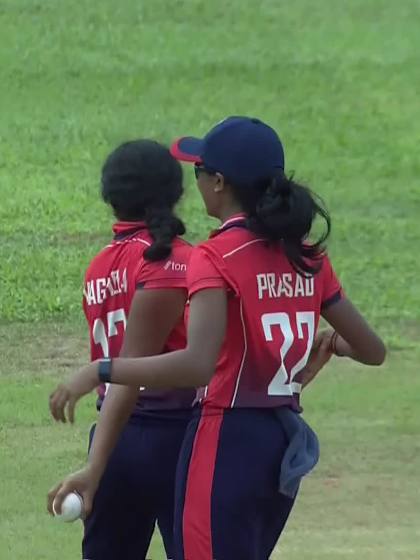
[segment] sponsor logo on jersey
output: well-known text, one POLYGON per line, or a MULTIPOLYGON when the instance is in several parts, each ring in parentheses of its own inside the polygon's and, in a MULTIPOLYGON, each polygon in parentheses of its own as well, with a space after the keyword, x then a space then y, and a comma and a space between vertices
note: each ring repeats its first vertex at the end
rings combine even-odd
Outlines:
POLYGON ((186 272, 188 266, 184 263, 180 263, 173 261, 169 260, 171 261, 167 261, 163 268, 166 270, 171 270, 177 272, 186 272))

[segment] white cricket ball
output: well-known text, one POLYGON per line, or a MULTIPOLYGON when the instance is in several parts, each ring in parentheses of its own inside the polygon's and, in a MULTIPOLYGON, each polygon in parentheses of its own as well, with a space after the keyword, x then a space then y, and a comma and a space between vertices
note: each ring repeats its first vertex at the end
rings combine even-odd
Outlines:
POLYGON ((74 492, 72 492, 66 496, 62 504, 61 510, 61 514, 57 514, 53 503, 53 509, 55 517, 60 520, 66 522, 72 522, 80 518, 82 513, 83 507, 83 503, 82 499, 80 495, 74 492))

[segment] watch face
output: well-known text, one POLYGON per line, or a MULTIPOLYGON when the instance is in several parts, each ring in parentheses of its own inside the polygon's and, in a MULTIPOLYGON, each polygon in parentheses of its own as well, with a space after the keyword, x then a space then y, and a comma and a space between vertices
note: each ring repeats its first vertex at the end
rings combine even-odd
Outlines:
POLYGON ((102 383, 108 383, 110 382, 111 374, 111 365, 112 359, 110 358, 105 358, 101 360, 100 359, 99 366, 99 373, 98 371, 99 378, 102 383))

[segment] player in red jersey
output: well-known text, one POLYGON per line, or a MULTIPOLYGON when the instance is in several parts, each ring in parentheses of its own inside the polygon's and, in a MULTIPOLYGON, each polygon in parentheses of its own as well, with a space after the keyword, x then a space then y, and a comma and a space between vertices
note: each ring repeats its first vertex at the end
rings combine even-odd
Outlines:
MULTIPOLYGON (((81 369, 71 385, 72 398, 91 390, 102 380, 117 384, 142 385, 152 388, 205 386, 200 407, 187 429, 178 467, 175 521, 176 560, 265 560, 269 557, 284 527, 293 505, 301 477, 313 467, 318 458, 317 438, 301 416, 299 399, 305 368, 320 316, 325 318, 335 330, 324 337, 335 353, 367 364, 380 365, 385 357, 385 346, 344 294, 323 247, 330 228, 329 217, 315 196, 307 189, 285 175, 283 145, 274 130, 257 119, 232 117, 215 126, 204 139, 182 138, 173 145, 172 152, 177 158, 194 163, 199 188, 209 214, 220 219, 222 225, 208 241, 193 249, 188 272, 189 308, 187 348, 166 355, 136 359, 114 359, 109 369, 101 360, 81 369), (308 239, 313 222, 318 215, 327 222, 327 231, 317 242, 308 239)), ((52 493, 62 500, 71 484, 52 493)))
MULTIPOLYGON (((102 171, 102 197, 112 208, 117 219, 113 227, 114 238, 90 263, 85 276, 83 306, 90 332, 91 359, 149 355, 185 348, 183 312, 187 294, 185 274, 192 247, 177 236, 184 233, 184 225, 172 212, 183 191, 181 166, 170 154, 168 149, 153 140, 139 140, 121 145, 108 157, 102 171)), ((113 386, 105 396, 105 384, 99 387, 98 407, 101 411, 97 425, 90 435, 89 467, 81 472, 81 480, 91 488, 90 501, 96 493, 92 512, 85 522, 82 557, 94 560, 145 559, 156 520, 161 530, 168 557, 173 555, 173 500, 177 459, 195 395, 195 390, 155 391, 113 386)), ((56 419, 65 420, 63 413, 57 413, 56 419)))

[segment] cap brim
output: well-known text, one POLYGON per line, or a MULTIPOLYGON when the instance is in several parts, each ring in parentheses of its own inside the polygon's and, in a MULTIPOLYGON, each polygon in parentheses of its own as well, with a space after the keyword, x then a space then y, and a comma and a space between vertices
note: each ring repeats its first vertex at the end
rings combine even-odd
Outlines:
POLYGON ((171 145, 170 150, 171 155, 178 160, 185 162, 194 163, 202 163, 201 155, 203 147, 203 140, 198 138, 190 137, 182 137, 177 140, 171 145))

